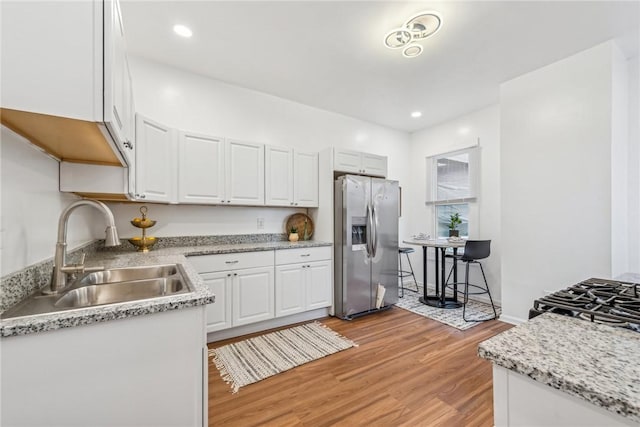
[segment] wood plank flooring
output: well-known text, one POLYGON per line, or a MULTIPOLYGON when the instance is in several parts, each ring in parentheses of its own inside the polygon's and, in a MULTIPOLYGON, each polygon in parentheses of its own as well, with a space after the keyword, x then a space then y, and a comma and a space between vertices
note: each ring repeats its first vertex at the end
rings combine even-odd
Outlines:
MULTIPOLYGON (((209 426, 357 426, 361 425, 384 426, 493 426, 491 363, 476 357, 477 343, 512 327, 505 323, 491 320, 464 332, 398 308, 387 311, 349 321, 329 317, 320 321, 339 333, 357 342, 359 346, 301 366, 240 389, 238 393, 232 394, 229 385, 223 382, 215 366, 209 361, 209 426)), ((247 336, 208 344, 212 348, 245 338, 247 336)))

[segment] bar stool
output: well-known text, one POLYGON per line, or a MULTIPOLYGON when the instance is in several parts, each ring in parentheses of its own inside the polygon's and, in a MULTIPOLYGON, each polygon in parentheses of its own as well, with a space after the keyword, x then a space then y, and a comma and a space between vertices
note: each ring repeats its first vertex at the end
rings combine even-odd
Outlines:
MULTIPOLYGON (((482 264, 479 260, 490 257, 490 246, 491 240, 467 240, 465 244, 463 255, 458 255, 454 261, 459 260, 466 263, 465 270, 463 312, 463 319, 466 321, 483 321, 497 319, 497 313, 490 292, 482 264), (488 294, 494 314, 493 318, 479 319, 466 319, 466 307, 470 295, 486 294, 488 294), (469 283, 469 265, 473 263, 479 265, 483 276, 485 287, 478 285, 469 283), (469 292, 469 287, 480 289, 475 292, 469 292)), ((453 266, 446 280, 447 287, 454 268, 453 266)))
POLYGON ((404 277, 413 277, 414 283, 416 287, 416 292, 419 292, 418 286, 410 260, 409 254, 415 252, 414 248, 406 247, 399 247, 399 265, 398 276, 400 280, 400 287, 401 293, 400 297, 404 297, 404 277), (402 257, 403 253, 405 256, 411 270, 403 270, 402 265, 402 257))

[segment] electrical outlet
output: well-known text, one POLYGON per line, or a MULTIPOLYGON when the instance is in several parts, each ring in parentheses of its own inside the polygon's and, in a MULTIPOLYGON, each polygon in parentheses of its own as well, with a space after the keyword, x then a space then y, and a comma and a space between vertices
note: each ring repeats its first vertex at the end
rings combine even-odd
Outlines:
POLYGON ((264 229, 264 218, 257 218, 257 229, 264 229))

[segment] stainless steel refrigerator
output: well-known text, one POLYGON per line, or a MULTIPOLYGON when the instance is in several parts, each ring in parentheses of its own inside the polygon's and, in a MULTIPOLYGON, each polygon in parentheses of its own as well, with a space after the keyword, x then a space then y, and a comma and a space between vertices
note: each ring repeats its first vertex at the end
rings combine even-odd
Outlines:
POLYGON ((334 226, 335 316, 346 319, 388 308, 398 302, 398 241, 399 189, 398 182, 378 178, 350 175, 344 175, 335 180, 335 219, 334 226), (384 298, 380 308, 376 306, 379 284, 384 287, 384 298))

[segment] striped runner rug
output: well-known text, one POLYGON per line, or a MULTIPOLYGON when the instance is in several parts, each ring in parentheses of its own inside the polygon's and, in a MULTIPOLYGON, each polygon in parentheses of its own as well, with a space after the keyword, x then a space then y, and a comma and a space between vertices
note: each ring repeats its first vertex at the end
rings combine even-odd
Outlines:
POLYGON ((224 381, 231 385, 233 394, 237 392, 239 388, 256 382, 314 360, 357 346, 354 342, 340 335, 318 321, 302 325, 270 333, 213 349, 209 349, 209 354, 224 381))

